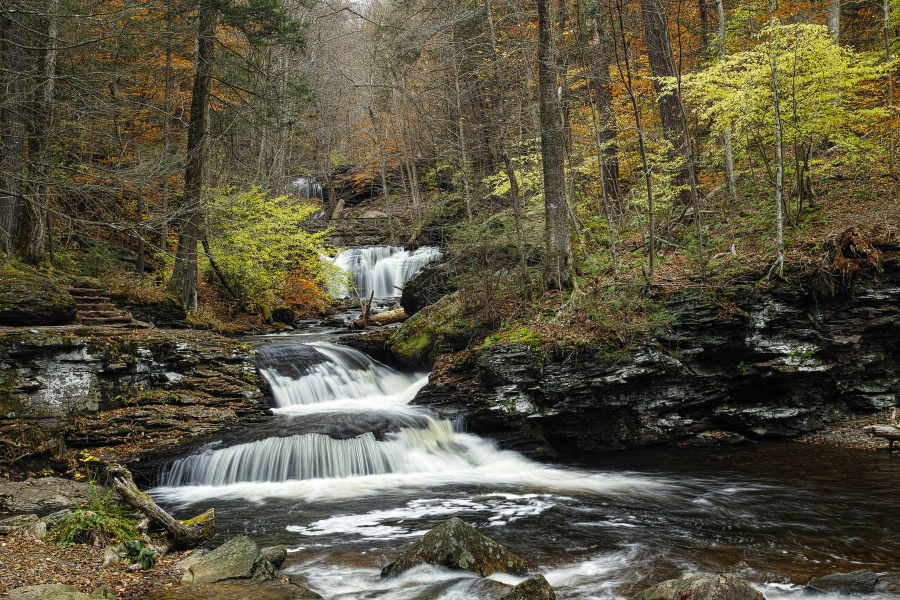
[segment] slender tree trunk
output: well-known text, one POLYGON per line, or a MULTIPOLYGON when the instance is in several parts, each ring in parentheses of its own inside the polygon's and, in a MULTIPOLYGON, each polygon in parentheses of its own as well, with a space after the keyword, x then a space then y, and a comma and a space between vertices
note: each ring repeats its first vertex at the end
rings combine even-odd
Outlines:
POLYGON ((603 38, 600 28, 599 21, 594 21, 594 41, 592 48, 593 91, 596 98, 597 124, 598 124, 597 134, 599 145, 598 151, 602 157, 601 163, 603 187, 607 200, 618 203, 620 198, 617 129, 615 121, 615 109, 613 103, 612 81, 609 74, 610 64, 609 53, 602 42, 603 38))
POLYGON ((393 234, 392 210, 386 172, 386 150, 381 130, 381 124, 376 122, 374 112, 370 106, 368 111, 373 127, 376 142, 378 149, 378 155, 381 183, 383 198, 388 217, 389 230, 393 234))
POLYGON ((217 12, 215 0, 201 0, 199 5, 195 73, 192 94, 190 122, 188 126, 187 157, 184 188, 180 208, 179 235, 171 286, 181 299, 184 309, 193 312, 197 311, 198 277, 198 253, 197 249, 202 209, 202 192, 209 99, 211 87, 216 32, 217 12))
POLYGON ((6 260, 13 251, 18 228, 24 176, 26 127, 24 47, 26 43, 22 13, 12 12, 0 15, 1 22, 2 44, 0 51, 2 58, 2 84, 6 93, 2 108, 2 134, 0 138, 0 187, 0 252, 6 260))
MULTIPOLYGON (((734 168, 732 138, 732 133, 730 125, 725 131, 723 137, 725 156, 725 162, 728 188, 732 199, 737 200, 737 195, 736 180, 734 168)), ((718 45, 720 60, 724 60, 727 53, 726 40, 726 24, 723 4, 723 0, 716 0, 716 6, 718 18, 718 45)))
POLYGON ((49 204, 50 176, 50 154, 54 114, 53 108, 55 93, 58 22, 57 15, 60 0, 49 0, 46 5, 46 24, 47 38, 43 58, 39 90, 35 94, 35 105, 32 114, 32 133, 29 137, 29 153, 33 155, 29 159, 29 190, 23 206, 21 229, 19 237, 19 251, 23 261, 30 264, 36 264, 43 260, 47 245, 46 240, 49 204))
MULTIPOLYGON (((660 78, 675 78, 677 74, 675 66, 674 56, 669 35, 667 16, 659 0, 640 0, 643 18, 648 57, 658 98, 658 105, 665 139, 672 147, 674 152, 673 156, 679 163, 676 185, 689 186, 690 178, 690 170, 687 163, 689 159, 684 141, 687 137, 681 103, 675 92, 663 95, 660 78)), ((683 189, 680 194, 681 205, 686 206, 691 202, 691 189, 683 189)))
POLYGON ((501 75, 499 64, 499 56, 491 4, 490 0, 484 0, 485 10, 491 48, 492 69, 494 79, 495 99, 493 103, 497 114, 496 125, 497 143, 510 184, 510 194, 517 237, 522 281, 522 294, 527 300, 529 281, 526 251, 526 242, 522 220, 521 197, 517 178, 511 158, 506 147, 506 114, 501 75))
MULTIPOLYGON (((890 64, 892 60, 892 53, 890 23, 890 0, 883 0, 884 31, 886 58, 886 63, 890 64)), ((887 102, 889 113, 889 122, 888 127, 891 127, 895 118, 894 111, 893 85, 891 73, 889 69, 886 74, 887 84, 887 102)), ((889 129, 890 148, 889 146, 889 164, 891 172, 895 171, 896 165, 896 136, 891 134, 889 129)))
POLYGON ((836 44, 840 44, 840 10, 841 0, 828 0, 827 15, 827 27, 836 44))
POLYGON ((170 156, 172 96, 171 90, 172 82, 172 47, 170 26, 171 22, 171 9, 167 9, 166 16, 166 47, 164 77, 164 106, 163 129, 163 150, 166 163, 163 173, 163 185, 160 212, 161 212, 160 220, 159 247, 163 253, 167 252, 168 241, 169 197, 170 192, 169 184, 168 160, 170 156))
POLYGON ((554 26, 550 0, 538 0, 538 80, 540 107, 541 137, 546 228, 546 245, 547 273, 545 284, 547 289, 569 290, 573 285, 571 244, 568 225, 568 208, 565 189, 565 147, 557 95, 556 58, 553 40, 554 26))
MULTIPOLYGON (((770 51, 772 78, 773 103, 775 122, 775 149, 776 155, 775 192, 776 214, 776 260, 770 272, 777 271, 779 276, 783 276, 784 256, 783 227, 783 158, 782 135, 782 124, 777 63, 778 58, 774 40, 770 40, 771 47, 770 51)), ((770 0, 769 13, 770 28, 774 28, 774 20, 775 0, 770 0)))
POLYGON ((709 46, 709 29, 708 0, 698 0, 698 8, 700 24, 700 31, 699 33, 701 41, 701 56, 704 56, 709 46))

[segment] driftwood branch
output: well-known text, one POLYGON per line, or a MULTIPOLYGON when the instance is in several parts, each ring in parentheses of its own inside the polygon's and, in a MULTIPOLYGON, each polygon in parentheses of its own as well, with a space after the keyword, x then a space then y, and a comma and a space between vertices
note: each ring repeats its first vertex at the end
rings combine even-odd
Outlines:
POLYGON ((169 533, 173 549, 187 549, 196 547, 208 541, 215 534, 214 515, 214 509, 210 509, 196 518, 185 521, 179 521, 170 515, 156 504, 150 496, 140 491, 134 482, 131 473, 124 467, 120 465, 111 465, 107 472, 111 479, 111 485, 127 503, 160 525, 169 533))

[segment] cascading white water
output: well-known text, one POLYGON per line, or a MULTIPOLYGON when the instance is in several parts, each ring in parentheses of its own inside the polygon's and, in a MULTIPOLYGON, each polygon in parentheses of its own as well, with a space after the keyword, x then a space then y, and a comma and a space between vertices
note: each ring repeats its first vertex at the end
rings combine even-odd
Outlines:
MULTIPOLYGON (((373 293, 376 298, 400 297, 401 292, 400 288, 424 266, 442 256, 441 250, 434 247, 424 247, 411 251, 406 250, 401 247, 387 246, 349 248, 333 259, 336 266, 352 274, 360 297, 367 298, 373 293)), ((333 296, 348 296, 353 291, 345 289, 336 289, 333 296)))
POLYGON ((321 200, 323 199, 323 188, 321 183, 312 178, 306 177, 302 177, 293 181, 290 186, 300 197, 307 198, 315 198, 321 200))
POLYGON ((427 374, 404 374, 375 361, 356 349, 325 343, 317 343, 297 346, 275 346, 264 348, 258 358, 261 373, 270 383, 277 407, 276 412, 292 414, 304 414, 341 411, 390 410, 404 407, 427 382, 427 374))
POLYGON ((317 433, 278 437, 207 451, 176 461, 162 480, 163 486, 154 492, 161 497, 185 502, 212 496, 258 499, 267 497, 316 498, 341 498, 362 496, 402 488, 453 485, 503 485, 559 491, 577 490, 589 493, 607 493, 634 487, 632 477, 606 474, 591 474, 539 465, 514 452, 502 451, 489 441, 462 431, 459 423, 433 417, 421 408, 406 406, 428 377, 405 375, 375 361, 355 349, 322 343, 264 348, 258 356, 261 371, 271 384, 280 412, 298 414, 375 411, 393 415, 402 428, 384 434, 380 441, 372 432, 347 439, 337 439, 317 433))

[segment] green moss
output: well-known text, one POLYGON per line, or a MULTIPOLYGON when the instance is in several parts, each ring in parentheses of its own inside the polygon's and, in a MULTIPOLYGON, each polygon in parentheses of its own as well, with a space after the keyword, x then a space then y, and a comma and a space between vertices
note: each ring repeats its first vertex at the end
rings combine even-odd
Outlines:
POLYGON ((542 336, 540 332, 537 332, 527 327, 520 327, 518 328, 501 330, 485 339, 484 347, 488 347, 495 344, 508 343, 528 343, 535 351, 540 349, 542 341, 542 336))
POLYGON ((406 322, 387 340, 387 348, 395 358, 406 364, 415 364, 434 357, 436 349, 444 340, 466 335, 473 329, 471 324, 467 323, 461 314, 460 302, 457 293, 443 297, 439 302, 420 311, 406 322))

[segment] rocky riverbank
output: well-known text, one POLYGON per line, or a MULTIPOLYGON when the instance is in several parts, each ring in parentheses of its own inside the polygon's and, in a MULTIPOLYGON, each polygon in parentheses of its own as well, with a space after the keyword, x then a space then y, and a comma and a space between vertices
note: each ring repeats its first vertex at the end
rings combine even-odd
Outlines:
MULTIPOLYGON (((861 271, 852 283, 832 297, 816 292, 809 282, 734 289, 726 296, 690 293, 661 294, 672 325, 621 352, 551 352, 525 333, 481 344, 445 314, 446 299, 412 319, 387 342, 387 350, 400 351, 400 359, 436 353, 432 378, 413 403, 437 408, 447 416, 465 416, 470 431, 494 438, 505 447, 537 456, 665 444, 701 446, 799 438, 859 445, 866 434, 850 435, 847 430, 862 430, 856 421, 876 414, 887 415, 900 395, 900 259, 896 250, 885 249, 882 269, 861 271), (815 432, 840 429, 843 433, 817 438, 815 432)), ((873 439, 872 448, 883 444, 873 439)))
POLYGON ((160 460, 216 437, 229 429, 270 418, 266 381, 257 374, 250 348, 244 344, 209 332, 186 330, 135 330, 74 326, 0 329, 0 473, 18 477, 29 474, 76 473, 102 463, 118 462, 130 465, 139 481, 147 481, 160 460))

